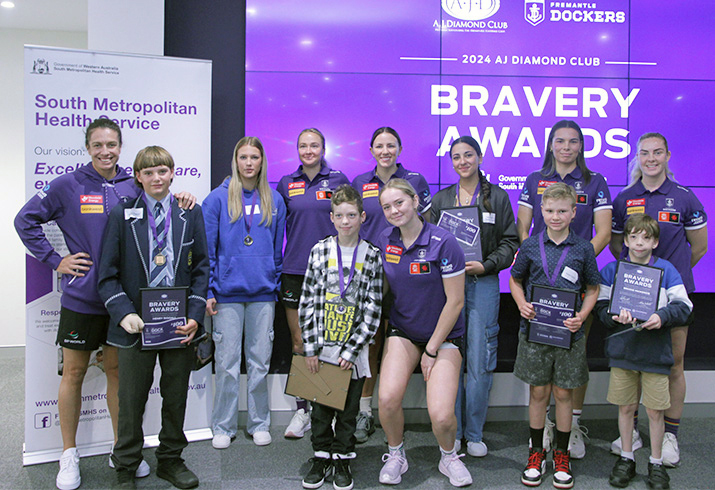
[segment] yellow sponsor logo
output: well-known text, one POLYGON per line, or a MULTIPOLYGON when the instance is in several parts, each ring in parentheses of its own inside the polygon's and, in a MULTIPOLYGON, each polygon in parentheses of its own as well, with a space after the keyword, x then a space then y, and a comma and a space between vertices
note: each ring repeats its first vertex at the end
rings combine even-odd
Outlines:
POLYGON ((399 264, 400 260, 401 257, 399 255, 387 254, 384 256, 386 257, 386 261, 391 263, 398 264, 399 264))
POLYGON ((100 204, 99 205, 95 204, 88 204, 86 205, 81 205, 80 210, 81 210, 81 214, 99 214, 104 213, 104 206, 100 204))
POLYGON ((627 215, 637 214, 641 213, 645 213, 645 206, 636 206, 632 207, 628 207, 627 210, 627 215))
POLYGON ((289 190, 289 197, 293 197, 299 195, 304 195, 305 193, 305 189, 303 188, 299 188, 297 189, 293 189, 289 190))
POLYGON ((374 197, 378 197, 379 193, 379 190, 369 190, 371 191, 367 191, 363 192, 363 196, 362 194, 363 199, 368 198, 374 197))

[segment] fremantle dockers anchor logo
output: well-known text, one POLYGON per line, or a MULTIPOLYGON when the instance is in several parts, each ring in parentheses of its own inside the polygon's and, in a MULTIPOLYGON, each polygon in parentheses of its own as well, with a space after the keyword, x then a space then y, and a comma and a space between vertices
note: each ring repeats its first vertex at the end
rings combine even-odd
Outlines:
POLYGON ((532 25, 535 26, 542 22, 545 18, 545 9, 544 0, 525 0, 524 13, 525 20, 532 25))

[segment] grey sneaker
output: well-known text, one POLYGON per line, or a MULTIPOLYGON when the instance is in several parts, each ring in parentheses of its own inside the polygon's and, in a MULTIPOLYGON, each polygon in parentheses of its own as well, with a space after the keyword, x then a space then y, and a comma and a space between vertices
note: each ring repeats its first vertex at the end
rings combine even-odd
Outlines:
POLYGON ((357 416, 356 421, 357 423, 355 433, 356 443, 364 443, 368 441, 369 436, 375 432, 375 426, 374 417, 366 412, 361 411, 357 416))

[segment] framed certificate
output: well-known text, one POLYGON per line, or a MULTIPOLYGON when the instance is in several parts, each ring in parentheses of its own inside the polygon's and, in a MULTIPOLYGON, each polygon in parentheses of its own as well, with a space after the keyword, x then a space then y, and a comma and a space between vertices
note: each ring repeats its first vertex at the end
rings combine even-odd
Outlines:
POLYGON ((140 288, 141 306, 141 316, 144 322, 144 328, 142 332, 142 349, 150 349, 183 348, 187 345, 180 342, 187 336, 174 333, 177 327, 186 324, 187 318, 188 287, 172 287, 168 288, 140 288))
POLYGON ((466 261, 483 261, 482 253, 479 215, 480 211, 479 207, 475 206, 470 206, 466 207, 460 207, 446 208, 442 209, 440 217, 437 226, 450 232, 457 240, 464 252, 466 261))
POLYGON ((608 312, 613 315, 618 315, 622 309, 629 311, 634 318, 640 321, 646 321, 658 308, 661 285, 663 274, 663 269, 627 261, 619 261, 617 267, 612 288, 608 312))
POLYGON ((294 354, 292 360, 291 367, 286 384, 285 393, 308 400, 340 410, 344 410, 349 386, 352 374, 352 369, 344 370, 337 365, 321 361, 318 373, 313 374, 309 371, 302 355, 294 354))
POLYGON ((536 313, 535 319, 530 320, 527 336, 528 341, 569 349, 571 348, 572 332, 563 324, 564 320, 573 317, 575 313, 579 291, 562 289, 547 286, 533 285, 531 301, 536 313))

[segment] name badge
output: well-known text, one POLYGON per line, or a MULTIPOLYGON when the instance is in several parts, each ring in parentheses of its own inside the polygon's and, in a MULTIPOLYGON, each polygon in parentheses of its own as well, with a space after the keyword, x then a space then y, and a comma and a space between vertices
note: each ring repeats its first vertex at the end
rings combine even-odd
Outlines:
POLYGON ((563 278, 575 284, 578 280, 578 273, 571 268, 567 266, 565 266, 561 275, 563 278))
POLYGON ((496 217, 495 213, 484 212, 482 217, 483 223, 491 224, 495 224, 496 217))
POLYGON ((143 219, 144 215, 144 208, 128 208, 124 210, 124 214, 125 220, 136 219, 143 219))

